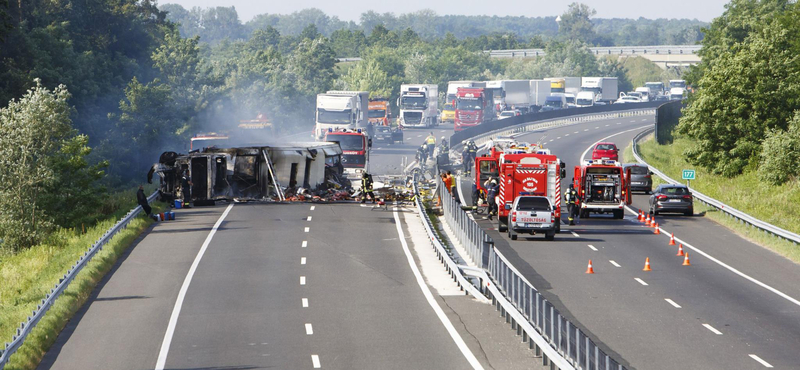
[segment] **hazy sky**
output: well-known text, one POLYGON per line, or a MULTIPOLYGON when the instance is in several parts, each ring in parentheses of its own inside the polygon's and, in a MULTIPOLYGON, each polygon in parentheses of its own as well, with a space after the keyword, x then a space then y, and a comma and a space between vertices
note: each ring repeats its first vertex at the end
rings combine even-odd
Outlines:
MULTIPOLYGON (((516 16, 554 16, 563 13, 572 1, 546 0, 483 1, 449 0, 392 0, 388 1, 360 0, 333 1, 329 0, 265 0, 160 0, 160 4, 175 3, 186 7, 235 6, 242 21, 246 22, 256 15, 266 13, 286 14, 312 7, 320 9, 330 16, 336 15, 343 20, 353 20, 357 22, 361 13, 371 10, 381 13, 390 12, 397 14, 406 13, 428 8, 440 14, 516 16)), ((597 10, 597 17, 606 18, 685 18, 709 21, 723 13, 725 4, 730 0, 579 0, 597 10)))

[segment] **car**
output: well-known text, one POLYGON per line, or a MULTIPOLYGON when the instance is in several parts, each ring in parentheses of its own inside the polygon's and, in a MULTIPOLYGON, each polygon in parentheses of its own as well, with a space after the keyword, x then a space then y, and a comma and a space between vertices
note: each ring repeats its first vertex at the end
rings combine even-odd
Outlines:
POLYGON ((522 115, 520 114, 522 113, 518 110, 504 110, 506 111, 502 111, 499 116, 498 119, 503 119, 513 117, 522 115))
POLYGON ((403 142, 403 131, 389 126, 376 126, 374 129, 373 139, 376 141, 387 142, 392 143, 399 142, 403 142))
POLYGON ((665 212, 676 213, 682 213, 687 216, 693 215, 693 197, 688 187, 681 184, 662 184, 657 187, 650 197, 649 202, 649 213, 655 215, 665 212))
POLYGON ((517 197, 511 205, 506 205, 510 211, 507 231, 510 239, 517 240, 518 233, 529 233, 534 236, 537 232, 544 233, 546 240, 553 240, 556 233, 556 223, 555 210, 549 199, 544 196, 538 196, 522 195, 517 197))
POLYGON ((637 103, 642 102, 642 99, 638 97, 630 95, 626 95, 621 97, 613 103, 616 103, 614 104, 629 103, 637 103))
POLYGON ((608 142, 599 142, 594 148, 592 152, 592 160, 607 159, 615 161, 619 161, 619 150, 614 143, 608 142))
POLYGON ((649 195, 652 191, 652 177, 653 173, 649 170, 648 166, 640 164, 630 164, 623 164, 623 167, 625 174, 630 167, 631 172, 630 185, 630 191, 642 191, 649 195))

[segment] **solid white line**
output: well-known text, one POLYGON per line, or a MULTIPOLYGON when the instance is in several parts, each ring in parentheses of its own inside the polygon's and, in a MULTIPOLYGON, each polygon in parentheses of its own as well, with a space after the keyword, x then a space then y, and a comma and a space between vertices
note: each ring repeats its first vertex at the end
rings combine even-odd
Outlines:
POLYGON ((305 227, 304 232, 308 233, 310 230, 310 228, 309 227, 305 227))
POLYGON ((613 260, 609 260, 610 263, 616 267, 621 267, 618 263, 613 260))
POLYGON ((425 282, 418 268, 410 251, 404 235, 396 206, 393 211, 395 223, 399 238, 411 269, 421 290, 427 301, 434 311, 466 359, 474 369, 483 369, 482 366, 448 318, 433 296, 428 286, 425 282))
POLYGON ((639 278, 635 278, 636 281, 645 286, 648 286, 648 284, 641 279, 639 278))
POLYGON ((592 245, 588 245, 588 247, 594 251, 598 251, 598 249, 592 245))
MULTIPOLYGON (((752 282, 757 285, 770 291, 796 305, 800 306, 800 301, 758 280, 747 275, 733 267, 728 265, 694 246, 682 239, 675 237, 675 241, 684 245, 684 248, 688 248, 736 274, 752 282)), ((671 237, 668 231, 660 227, 658 228, 665 237, 671 237)), ((638 213, 626 205, 626 209, 630 212, 635 215, 638 213)))
POLYGON ((163 370, 165 365, 173 336, 182 307, 183 302, 194 274, 201 260, 213 237, 222 223, 233 207, 235 203, 231 203, 225 210, 214 225, 197 254, 186 276, 177 297, 160 350, 155 370, 163 370))
POLYGON ((681 308, 681 306, 676 303, 672 300, 668 298, 664 298, 666 299, 664 300, 676 308, 681 308))
POLYGON ((306 257, 301 257, 301 265, 305 265, 306 263, 306 257))
POLYGON ((307 218, 307 222, 308 220, 309 222, 312 220, 312 216, 308 216, 307 218))
POLYGON ((773 368, 773 366, 767 362, 762 359, 758 356, 754 354, 749 354, 749 357, 753 358, 756 361, 760 363, 764 366, 768 368, 773 368))
POLYGON ((300 285, 306 285, 306 278, 305 276, 301 276, 300 279, 300 285))
POLYGON ((312 359, 313 367, 314 368, 316 369, 321 368, 320 360, 318 355, 311 355, 312 359))
POLYGON ((572 235, 576 237, 580 237, 580 235, 573 231, 574 232, 571 232, 572 235))
POLYGON ((708 324, 701 324, 709 330, 717 335, 722 335, 724 334, 710 325, 708 324))
POLYGON ((463 191, 462 190, 461 177, 460 175, 456 178, 457 184, 456 183, 457 191, 459 198, 463 204, 465 198, 464 197, 463 191))
POLYGON ((308 308, 309 306, 308 299, 306 298, 302 298, 302 307, 304 308, 308 308))
POLYGON ((305 326, 305 330, 307 335, 313 335, 313 331, 312 324, 308 323, 306 323, 305 326))
POLYGON ((303 241, 302 244, 302 248, 306 248, 308 244, 308 242, 307 241, 303 241))

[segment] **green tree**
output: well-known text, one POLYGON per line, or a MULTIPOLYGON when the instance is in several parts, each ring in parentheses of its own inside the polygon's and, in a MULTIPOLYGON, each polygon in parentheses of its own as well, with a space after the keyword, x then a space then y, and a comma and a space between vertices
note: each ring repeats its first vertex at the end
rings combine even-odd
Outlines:
POLYGON ((769 182, 775 185, 780 185, 792 180, 796 180, 800 174, 800 111, 795 111, 793 119, 789 123, 788 130, 773 129, 768 132, 764 141, 760 155, 760 165, 758 169, 759 176, 769 182))
POLYGON ((594 26, 590 18, 596 14, 596 11, 585 4, 579 3, 571 3, 566 12, 561 15, 561 19, 559 23, 559 35, 566 40, 575 40, 587 43, 591 42, 595 39, 596 35, 594 30, 594 26))
POLYGON ((380 97, 390 97, 394 88, 393 82, 389 77, 385 71, 381 70, 377 61, 373 60, 362 61, 348 71, 341 79, 345 89, 353 91, 368 91, 371 98, 380 97))

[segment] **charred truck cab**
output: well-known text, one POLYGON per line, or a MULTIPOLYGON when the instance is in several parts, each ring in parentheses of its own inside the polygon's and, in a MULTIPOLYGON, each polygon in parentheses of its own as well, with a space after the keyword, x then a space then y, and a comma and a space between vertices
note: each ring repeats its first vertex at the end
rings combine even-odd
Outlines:
POLYGON ((580 195, 580 218, 589 217, 590 213, 611 213, 617 219, 622 219, 624 215, 624 205, 631 205, 630 184, 630 168, 626 172, 619 162, 611 160, 586 160, 583 165, 574 167, 574 186, 580 195))
POLYGON ((371 140, 360 130, 337 130, 339 131, 330 130, 326 132, 324 142, 336 143, 341 147, 342 153, 342 163, 344 168, 351 169, 367 169, 369 160, 369 150, 371 146, 371 140))

